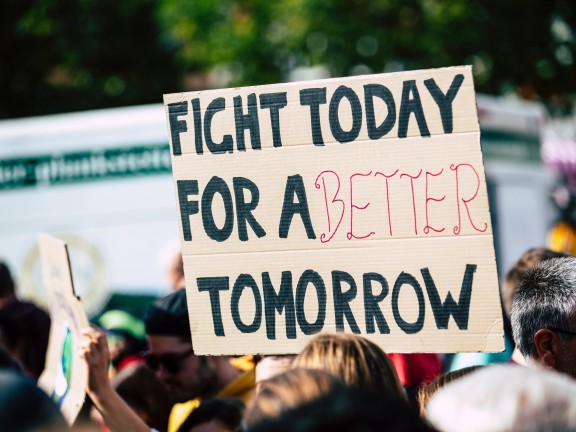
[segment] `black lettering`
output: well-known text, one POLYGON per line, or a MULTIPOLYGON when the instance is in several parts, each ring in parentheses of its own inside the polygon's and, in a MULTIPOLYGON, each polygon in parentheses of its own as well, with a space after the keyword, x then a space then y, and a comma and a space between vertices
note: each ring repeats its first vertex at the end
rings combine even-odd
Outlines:
POLYGON ((280 315, 285 311, 286 337, 289 339, 296 339, 296 324, 294 298, 292 283, 292 275, 290 271, 283 271, 281 279, 280 290, 277 294, 273 286, 268 272, 262 273, 262 277, 267 338, 270 340, 276 340, 275 325, 275 316, 276 310, 280 315))
POLYGON ((429 137, 430 135, 425 118, 421 102, 415 80, 408 80, 403 82, 403 88, 399 116, 398 138, 407 138, 408 125, 411 113, 414 114, 422 137, 429 137))
POLYGON ((214 154, 229 153, 233 153, 233 140, 231 135, 224 135, 221 143, 215 143, 212 138, 212 120, 215 114, 225 109, 225 100, 223 97, 219 97, 210 102, 206 110, 204 118, 204 132, 206 144, 210 152, 214 154))
POLYGON ((444 133, 452 133, 453 129, 453 114, 452 103, 457 94, 464 79, 464 74, 457 74, 454 78, 448 92, 444 94, 433 78, 424 81, 424 83, 437 104, 441 115, 442 122, 444 133))
POLYGON ((232 232, 234 223, 233 206, 231 193, 225 181, 221 177, 213 176, 207 185, 202 195, 201 206, 202 204, 202 219, 205 232, 210 238, 219 242, 227 240, 232 232), (214 197, 216 193, 220 194, 224 203, 225 215, 225 222, 221 230, 215 224, 212 208, 214 197))
POLYGON ((294 214, 298 213, 301 217, 307 234, 308 239, 316 239, 310 216, 306 193, 301 174, 287 177, 283 206, 279 227, 279 238, 287 238, 290 227, 294 214), (297 197, 297 202, 294 202, 294 197, 297 197))
POLYGON ((180 135, 182 133, 187 132, 187 124, 185 120, 179 120, 178 117, 182 115, 186 115, 188 112, 188 104, 186 100, 182 102, 168 104, 168 113, 172 145, 172 151, 174 156, 178 156, 182 154, 181 148, 180 135))
POLYGON ((254 333, 258 331, 260 327, 262 318, 262 308, 260 292, 256 283, 250 274, 240 274, 236 280, 232 290, 231 301, 231 314, 234 323, 240 332, 245 333, 254 333), (239 307, 239 302, 244 289, 245 288, 251 288, 254 297, 255 305, 255 315, 252 323, 248 325, 243 322, 240 316, 239 307))
POLYGON ((244 115, 242 105, 242 97, 238 96, 234 97, 234 112, 236 131, 236 143, 238 151, 245 151, 245 131, 247 128, 250 132, 250 136, 252 149, 261 149, 260 131, 259 127, 258 110, 257 101, 255 93, 253 93, 248 95, 248 113, 244 115))
POLYGON ((373 140, 377 140, 390 132, 394 125, 396 120, 396 108, 394 99, 391 91, 385 86, 378 84, 369 84, 364 86, 367 129, 369 138, 373 140), (387 107, 387 115, 383 122, 378 126, 376 126, 374 102, 374 97, 377 97, 384 101, 387 107))
POLYGON ((331 99, 329 107, 329 122, 331 131, 333 136, 338 142, 343 143, 354 141, 358 136, 361 128, 362 120, 362 111, 361 104, 357 95, 351 88, 341 85, 335 91, 331 99), (351 106, 352 126, 350 131, 344 131, 341 126, 339 118, 339 109, 340 103, 343 98, 347 98, 351 106))
POLYGON ((417 280, 410 274, 402 272, 398 277, 393 288, 392 299, 392 307, 395 320, 397 324, 405 333, 410 334, 418 333, 423 328, 425 316, 425 308, 423 291, 417 280), (417 320, 413 323, 409 323, 401 317, 398 306, 398 302, 400 291, 403 285, 410 285, 414 290, 417 296, 419 312, 417 320))
POLYGON ((438 329, 447 329, 450 316, 452 315, 457 325, 460 330, 467 330, 468 326, 470 302, 472 289, 473 279, 477 266, 473 264, 467 264, 461 287, 458 304, 455 302, 450 292, 447 293, 446 299, 442 302, 435 284, 427 267, 420 270, 423 277, 435 320, 438 329))
POLYGON ((297 286, 295 303, 297 320, 301 330, 306 335, 312 335, 321 331, 324 325, 326 314, 326 290, 324 282, 320 275, 312 270, 309 269, 304 271, 299 280, 297 286), (306 292, 309 284, 312 284, 315 288, 318 301, 318 313, 316 321, 313 323, 309 323, 306 318, 304 307, 306 292))
POLYGON ((324 143, 321 128, 319 106, 326 103, 326 88, 313 88, 309 89, 304 89, 300 91, 300 104, 303 106, 310 106, 310 110, 311 124, 313 144, 317 146, 322 146, 324 143))
POLYGON ((196 154, 203 154, 202 128, 200 99, 196 98, 192 100, 193 116, 194 122, 195 140, 196 154))
POLYGON ((239 237, 241 241, 248 241, 247 224, 248 223, 258 238, 265 236, 266 234, 264 230, 254 217, 252 212, 257 206, 259 202, 259 190, 255 183, 244 177, 234 177, 233 182, 234 192, 236 204, 236 212, 239 237), (252 199, 248 202, 244 202, 244 190, 249 190, 252 199))
POLYGON ((260 94, 259 99, 261 108, 266 109, 270 109, 270 115, 273 139, 273 147, 281 147, 282 143, 280 129, 279 110, 287 106, 287 93, 285 92, 278 93, 260 94))
POLYGON ((214 330, 216 336, 225 336, 222 318, 219 291, 225 291, 229 290, 229 277, 207 277, 205 278, 197 278, 197 284, 199 292, 203 292, 208 291, 210 298, 212 316, 213 320, 214 330))
POLYGON ((360 334, 360 330, 357 324, 349 304, 357 295, 357 286, 353 277, 348 273, 341 271, 332 271, 333 300, 334 300, 336 331, 344 331, 344 316, 346 319, 351 329, 354 334, 360 334), (342 292, 342 281, 348 284, 349 288, 346 292, 342 292))
POLYGON ((183 236, 185 241, 192 241, 192 236, 190 224, 190 216, 197 214, 199 210, 197 201, 189 201, 188 197, 191 195, 198 195, 199 191, 197 180, 178 180, 177 182, 178 198, 179 202, 181 219, 183 236))
POLYGON ((364 273, 363 278, 364 304, 365 313, 366 331, 369 335, 375 333, 375 327, 374 322, 376 322, 380 334, 390 334, 390 329, 378 304, 388 295, 389 289, 387 281, 381 274, 375 273, 364 273), (380 294, 376 295, 373 294, 372 286, 372 282, 376 282, 380 284, 382 288, 380 294))

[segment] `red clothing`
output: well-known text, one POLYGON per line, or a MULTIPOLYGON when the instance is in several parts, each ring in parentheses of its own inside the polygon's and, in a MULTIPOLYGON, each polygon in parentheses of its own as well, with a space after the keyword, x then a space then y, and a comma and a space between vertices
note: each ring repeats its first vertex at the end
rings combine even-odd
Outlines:
POLYGON ((388 355, 394 365, 401 383, 404 387, 414 387, 426 382, 430 382, 442 372, 442 363, 439 355, 426 353, 410 354, 397 354, 393 353, 388 355))
POLYGON ((144 365, 145 363, 143 357, 139 355, 134 354, 125 357, 120 361, 116 369, 118 373, 119 372, 125 368, 140 365, 144 365))

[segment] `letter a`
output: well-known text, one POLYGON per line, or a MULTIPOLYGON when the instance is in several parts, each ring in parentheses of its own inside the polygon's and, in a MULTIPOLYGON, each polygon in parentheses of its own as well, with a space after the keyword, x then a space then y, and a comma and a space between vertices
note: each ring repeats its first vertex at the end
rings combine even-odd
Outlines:
POLYGON ((298 213, 301 217, 309 239, 315 239, 316 237, 311 221, 304 184, 300 175, 288 176, 285 191, 284 200, 279 227, 279 238, 287 238, 289 230, 294 214, 298 213), (293 197, 297 196, 297 202, 294 202, 293 197))

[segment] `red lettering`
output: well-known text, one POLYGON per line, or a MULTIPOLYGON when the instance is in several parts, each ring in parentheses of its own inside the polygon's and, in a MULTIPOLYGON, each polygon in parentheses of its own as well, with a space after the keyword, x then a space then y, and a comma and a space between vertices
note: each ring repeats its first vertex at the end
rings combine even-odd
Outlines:
POLYGON ((339 177, 335 172, 330 170, 326 170, 321 172, 317 177, 315 181, 315 185, 316 189, 320 189, 322 187, 324 192, 324 196, 328 225, 328 233, 323 233, 320 236, 320 241, 323 243, 329 242, 333 237, 337 231, 342 221, 346 207, 344 201, 338 198, 338 194, 340 190, 340 181, 339 177), (329 204, 335 204, 336 203, 340 203, 342 207, 339 219, 335 229, 332 232, 332 229, 329 204), (332 174, 336 179, 337 186, 336 190, 331 199, 330 203, 327 196, 327 190, 325 178, 326 174, 332 174), (322 179, 322 184, 321 186, 318 179, 322 179), (327 234, 331 235, 327 238, 327 234))
POLYGON ((398 169, 395 171, 391 175, 387 175, 381 172, 377 172, 374 174, 375 176, 380 175, 384 177, 385 177, 386 191, 387 208, 389 227, 389 232, 391 237, 393 235, 390 206, 391 206, 390 200, 389 189, 389 183, 388 179, 392 177, 397 174, 399 170, 398 169))
POLYGON ((480 186, 480 178, 478 174, 472 165, 465 163, 456 165, 452 164, 450 166, 451 170, 455 171, 456 179, 456 197, 458 217, 458 225, 453 228, 454 234, 458 235, 461 231, 461 218, 460 203, 459 176, 458 169, 464 166, 469 167, 475 174, 477 183, 475 192, 469 199, 461 198, 461 199, 464 204, 470 223, 475 230, 479 232, 485 232, 487 229, 487 223, 484 223, 484 229, 477 228, 471 217, 469 208, 468 203, 475 199, 478 193, 480 186))
POLYGON ((412 199, 413 208, 414 220, 414 224, 415 234, 418 234, 417 225, 417 213, 415 201, 414 185, 413 180, 419 178, 422 172, 422 168, 416 176, 411 176, 410 174, 404 173, 400 175, 400 179, 404 176, 406 176, 410 178, 411 187, 412 199))
POLYGON ((443 173, 443 168, 437 173, 435 174, 427 171, 425 177, 426 175, 426 200, 425 209, 426 221, 426 225, 423 230, 425 234, 428 234, 431 230, 435 232, 444 232, 445 228, 440 229, 436 229, 429 225, 429 220, 428 205, 429 201, 441 202, 445 199, 445 195, 441 198, 437 198, 429 197, 429 180, 428 176, 436 177, 443 173))
POLYGON ((357 239, 361 239, 366 238, 376 233, 371 231, 369 234, 362 236, 356 236, 353 232, 353 219, 354 209, 363 210, 369 207, 370 203, 368 203, 361 207, 354 204, 353 197, 353 178, 357 176, 361 176, 366 177, 372 175, 372 170, 366 174, 357 173, 350 176, 350 229, 347 235, 348 240, 351 240, 353 238, 357 239))

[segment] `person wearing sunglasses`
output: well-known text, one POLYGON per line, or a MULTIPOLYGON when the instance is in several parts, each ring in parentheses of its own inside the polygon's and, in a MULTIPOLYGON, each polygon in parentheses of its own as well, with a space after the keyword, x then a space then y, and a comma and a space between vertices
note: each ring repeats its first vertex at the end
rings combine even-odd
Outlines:
POLYGON ((549 259, 538 264, 525 274, 512 301, 511 320, 514 341, 529 366, 540 366, 560 372, 576 378, 576 257, 564 257, 549 259))
MULTIPOLYGON (((204 400, 214 397, 235 398, 247 403, 254 395, 255 387, 254 367, 252 366, 243 371, 235 367, 227 357, 219 356, 198 356, 194 354, 189 324, 185 290, 182 289, 157 300, 149 307, 145 321, 149 351, 144 353, 145 362, 167 389, 170 397, 175 404, 171 412, 167 428, 168 432, 175 432, 195 408, 204 400)), ((151 430, 128 406, 111 386, 108 376, 109 352, 105 333, 100 329, 91 326, 83 331, 84 338, 81 354, 88 365, 89 372, 88 393, 109 428, 113 432, 133 431, 138 432, 147 432, 151 430)))
POLYGON ((181 289, 156 301, 149 307, 145 321, 149 350, 144 355, 145 362, 154 371, 159 379, 165 386, 176 403, 171 413, 167 432, 175 432, 192 411, 204 400, 213 397, 236 398, 248 403, 254 393, 255 385, 253 364, 247 371, 238 370, 230 361, 229 357, 217 356, 195 356, 192 344, 185 290, 181 289))

